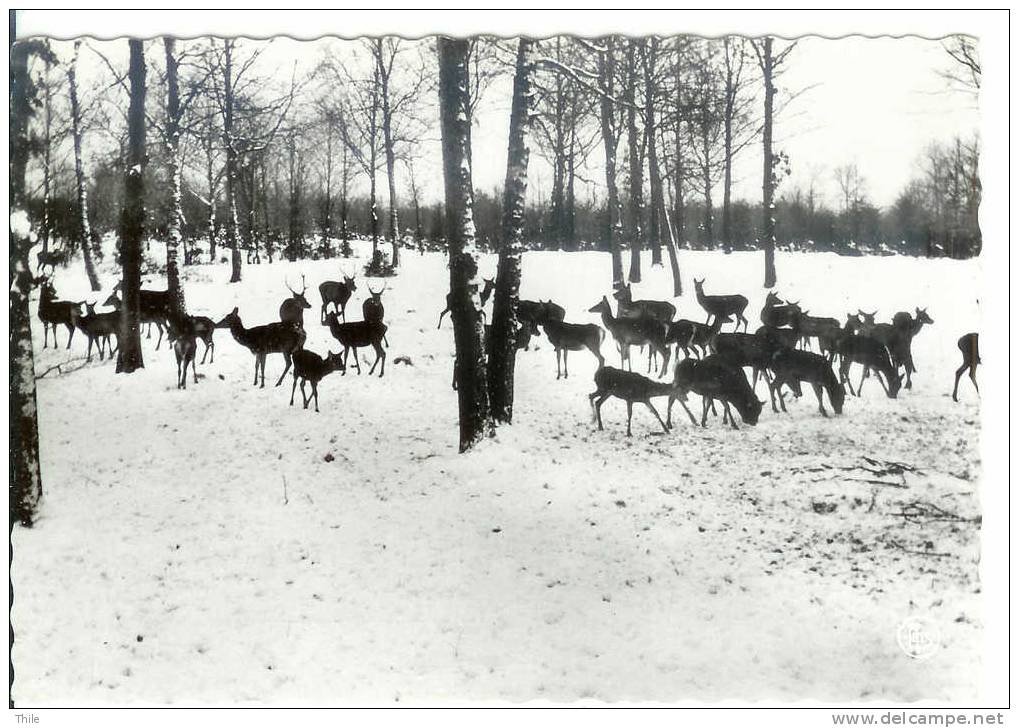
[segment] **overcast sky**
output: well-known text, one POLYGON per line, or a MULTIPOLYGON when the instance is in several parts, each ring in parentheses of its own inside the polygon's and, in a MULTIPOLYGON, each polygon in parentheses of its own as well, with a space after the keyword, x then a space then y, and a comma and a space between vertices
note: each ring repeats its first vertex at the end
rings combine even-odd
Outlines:
MULTIPOLYGON (((794 94, 802 91, 776 118, 776 147, 789 155, 792 175, 781 182, 779 194, 799 184, 806 188, 811 178, 826 199, 833 204, 837 198, 832 170, 841 165, 855 162, 865 180, 869 199, 881 206, 889 205, 915 172, 915 163, 929 143, 973 134, 980 124, 976 98, 952 88, 938 73, 950 64, 941 42, 918 38, 876 38, 854 37, 839 39, 807 37, 800 39, 787 60, 785 74, 778 80, 780 107, 794 94)), ((474 135, 475 187, 488 192, 501 185, 505 170, 511 79, 507 76, 492 84, 477 115, 474 135)), ((288 82, 295 61, 302 70, 312 67, 328 45, 349 45, 335 40, 299 41, 281 37, 262 58, 261 71, 288 82)), ((735 166, 735 198, 760 199, 762 157, 759 142, 745 149, 735 166)), ((431 201, 441 198, 441 155, 436 118, 430 137, 422 141, 419 179, 424 181, 424 196, 431 201)), ((549 168, 534 154, 530 190, 531 197, 548 195, 551 184, 549 168)), ((92 52, 82 51, 82 81, 110 73, 92 52)), ((90 41, 116 63, 126 64, 126 40, 102 42, 90 41)), ((600 149, 592 155, 583 176, 596 181, 604 180, 600 149)), ((577 194, 603 196, 600 186, 582 185, 577 194)), ((162 47, 149 44, 151 57, 161 55, 162 47)), ((65 44, 60 53, 68 56, 69 44, 65 44)), ((776 41, 780 49, 786 41, 776 41)))

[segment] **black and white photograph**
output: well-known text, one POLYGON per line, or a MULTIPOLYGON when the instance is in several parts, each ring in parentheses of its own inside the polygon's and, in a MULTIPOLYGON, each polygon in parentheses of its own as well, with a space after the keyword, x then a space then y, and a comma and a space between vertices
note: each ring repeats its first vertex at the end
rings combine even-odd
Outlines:
POLYGON ((740 14, 727 11, 334 11, 137 12, 12 10, 9 89, 10 707, 18 716, 49 707, 749 706, 839 706, 843 716, 881 706, 956 705, 979 717, 1008 706, 1008 433, 1007 13, 740 14))

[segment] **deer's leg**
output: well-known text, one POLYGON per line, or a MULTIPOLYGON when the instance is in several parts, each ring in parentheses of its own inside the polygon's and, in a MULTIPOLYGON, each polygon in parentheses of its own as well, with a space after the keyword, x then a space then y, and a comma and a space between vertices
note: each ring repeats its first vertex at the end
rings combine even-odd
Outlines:
POLYGON ((825 417, 829 417, 824 407, 822 389, 821 385, 816 383, 812 383, 813 388, 816 396, 818 400, 819 408, 820 413, 825 417))
POLYGON ((557 346, 555 350, 557 370, 557 380, 561 379, 561 366, 560 361, 561 355, 561 351, 557 346))
POLYGON ((662 427, 665 434, 668 434, 669 428, 666 423, 662 419, 660 415, 656 409, 650 401, 651 400, 646 400, 645 403, 658 420, 662 427))
POLYGON ((602 394, 596 403, 595 408, 596 417, 599 430, 603 430, 603 424, 600 412, 601 407, 604 403, 609 397, 608 393, 602 394))
POLYGON ((968 364, 965 362, 956 370, 955 377, 955 381, 952 395, 953 401, 958 401, 957 395, 959 382, 962 375, 968 368, 968 364))
POLYGON ((355 366, 358 374, 360 377, 361 371, 359 362, 358 349, 355 345, 352 350, 354 361, 355 366))
POLYGON ((314 397, 315 405, 315 412, 319 412, 319 402, 317 388, 317 382, 312 380, 312 392, 314 397))
POLYGON ((633 405, 631 401, 626 400, 627 414, 627 427, 626 436, 628 437, 632 436, 631 430, 632 410, 633 405))
POLYGON ((302 398, 303 408, 306 409, 308 408, 309 400, 306 390, 307 379, 302 379, 300 386, 302 393, 302 398))
MULTIPOLYGON (((194 382, 196 385, 198 380, 197 378, 196 357, 196 352, 197 346, 195 345, 191 352, 190 361, 192 367, 194 382)), ((185 375, 186 373, 186 366, 185 368, 185 375)))
POLYGON ((563 348, 563 362, 564 378, 568 378, 568 358, 569 348, 563 348))
POLYGON ((706 423, 707 417, 708 407, 711 400, 706 396, 702 394, 702 413, 701 426, 706 428, 706 423))
POLYGON ((279 387, 286 374, 290 369, 292 365, 292 357, 290 352, 282 352, 285 360, 285 368, 279 379, 276 382, 275 386, 279 387))
POLYGON ((293 373, 293 379, 292 392, 290 401, 289 406, 293 406, 295 393, 296 393, 296 389, 298 384, 298 375, 295 368, 295 370, 293 373))
POLYGON ((976 374, 976 364, 972 364, 970 367, 970 378, 978 394, 979 394, 979 388, 977 383, 976 374))
POLYGON ((156 322, 156 326, 158 331, 159 336, 158 337, 156 350, 159 350, 164 333, 164 328, 160 322, 156 322))
POLYGON ((728 401, 723 400, 723 404, 725 412, 728 417, 729 423, 733 429, 738 430, 739 428, 731 411, 728 401))
MULTIPOLYGON (((44 320, 44 349, 47 348, 48 340, 49 325, 44 320)), ((54 348, 56 348, 56 344, 55 342, 54 348)), ((54 334, 54 340, 55 338, 55 332, 54 334)))
POLYGON ((253 352, 254 354, 254 373, 253 386, 258 384, 259 354, 253 352))
POLYGON ((684 410, 687 414, 693 426, 697 425, 696 419, 687 405, 685 399, 685 392, 682 398, 677 398, 684 410))
POLYGON ((68 331, 67 349, 70 349, 72 339, 76 328, 72 325, 67 325, 68 331))

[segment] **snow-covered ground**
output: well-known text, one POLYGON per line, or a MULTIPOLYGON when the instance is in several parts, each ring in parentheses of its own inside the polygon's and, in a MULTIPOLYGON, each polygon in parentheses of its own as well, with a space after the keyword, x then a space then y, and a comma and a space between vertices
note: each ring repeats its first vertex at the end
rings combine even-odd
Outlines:
MULTIPOLYGON (((877 308, 880 319, 925 305, 935 322, 915 339, 915 388, 889 401, 875 381, 836 418, 822 419, 810 390, 782 416, 765 410, 756 428, 692 427, 680 411, 673 433, 661 435, 651 414, 636 406, 632 438, 625 438, 625 406, 612 399, 603 408, 605 432, 593 426, 588 400, 596 360, 584 351, 570 356, 570 379, 556 382, 554 352, 545 340, 518 358, 515 423, 466 455, 458 455, 451 324, 435 329, 449 279, 443 255, 404 252, 403 269, 384 294, 390 346, 385 378, 332 374, 320 385, 321 414, 289 406, 290 378, 279 389, 252 387, 253 357, 224 331, 216 331, 216 363, 199 366, 200 382, 178 391, 172 354, 145 341, 145 370, 116 376, 109 360, 63 374, 51 371, 38 382, 44 505, 36 528, 14 530, 14 699, 19 705, 80 704, 336 703, 453 700, 897 700, 978 698, 982 679, 978 398, 966 379, 957 405, 950 396, 960 334, 979 329, 979 262, 778 254, 779 294, 822 316, 877 308), (936 646, 929 659, 912 659, 899 645, 899 628, 908 617, 922 618, 936 646), (865 458, 917 467, 900 475, 868 473, 865 458)), ((347 314, 357 320, 368 289, 359 271, 366 249, 359 260, 245 266, 243 283, 229 285, 227 265, 187 267, 184 278, 190 310, 219 319, 236 305, 246 326, 275 320, 289 280, 309 282, 308 349, 339 349, 318 321, 318 283, 356 268, 358 287, 347 314)), ((557 299, 571 321, 598 321, 587 309, 608 292, 609 260, 603 253, 525 255, 521 296, 557 299)), ((707 293, 742 292, 752 299, 747 314, 755 328, 763 299, 761 255, 681 252, 686 295, 675 300, 681 316, 702 320, 690 276, 705 277, 707 293)), ((672 291, 668 272, 647 262, 634 298, 665 298, 672 291)), ((84 354, 84 338, 76 338, 71 351, 42 349, 42 328, 36 318, 37 372, 84 354)), ((61 298, 89 297, 78 260, 55 276, 61 298)), ((282 358, 271 356, 266 381, 280 376, 282 358)), ((101 301, 116 277, 107 265, 101 301)), ((491 276, 496 260, 486 255, 481 272, 491 276)))

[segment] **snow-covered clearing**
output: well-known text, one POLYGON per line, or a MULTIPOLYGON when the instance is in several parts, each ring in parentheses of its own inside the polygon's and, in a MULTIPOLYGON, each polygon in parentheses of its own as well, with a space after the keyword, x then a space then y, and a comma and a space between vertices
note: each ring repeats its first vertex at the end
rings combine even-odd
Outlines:
MULTIPOLYGON (((918 371, 913 389, 890 401, 872 380, 862 398, 849 397, 842 417, 822 419, 810 389, 781 416, 765 410, 757 428, 692 427, 680 411, 672 434, 661 435, 650 412, 635 406, 632 438, 625 438, 625 405, 612 399, 603 408, 606 431, 596 431, 587 402, 596 361, 584 351, 570 356, 570 379, 556 382, 554 352, 544 339, 518 357, 515 424, 467 455, 457 455, 456 400, 450 385, 453 351, 451 323, 435 328, 449 282, 444 255, 403 252, 403 269, 384 294, 390 346, 385 378, 332 374, 320 384, 321 414, 288 406, 291 379, 273 389, 283 358, 270 356, 264 391, 252 386, 253 357, 225 331, 217 331, 215 364, 199 366, 200 382, 178 391, 172 354, 146 341, 144 371, 120 377, 109 360, 38 380, 44 505, 36 528, 14 530, 14 698, 18 705, 67 704, 337 703, 451 700, 895 700, 979 698, 980 649, 978 398, 964 379, 958 405, 950 399, 959 335, 979 328, 979 262, 778 254, 779 293, 821 316, 879 308, 879 320, 925 305, 935 322, 913 342, 918 371), (897 629, 911 615, 936 626, 937 650, 928 660, 911 659, 898 644, 897 629), (920 472, 878 476, 864 470, 864 457, 916 466, 920 472), (963 519, 937 521, 930 505, 963 519), (928 516, 905 517, 917 503, 928 516)), ((339 349, 318 321, 318 282, 339 277, 341 262, 245 266, 243 283, 228 285, 228 265, 184 268, 189 308, 218 320, 236 305, 246 326, 275 320, 287 287, 305 273, 309 284, 308 349, 339 349)), ((522 298, 556 298, 572 321, 597 321, 587 310, 608 291, 609 257, 602 253, 525 255, 522 298)), ((702 320, 690 276, 706 277, 706 292, 748 294, 752 331, 763 300, 761 254, 682 253, 685 295, 676 301, 680 316, 702 320)), ((79 260, 56 273, 58 295, 75 300, 88 296, 79 260)), ((78 334, 70 352, 42 348, 42 326, 36 318, 37 372, 85 352, 78 334)), ((665 298, 672 291, 667 268, 655 268, 634 289, 634 298, 665 298)), ((355 321, 368 291, 359 269, 368 250, 360 245, 356 291, 347 312, 355 321)), ((102 301, 116 276, 107 263, 102 301)), ((494 256, 483 257, 482 273, 494 273, 494 256)))

